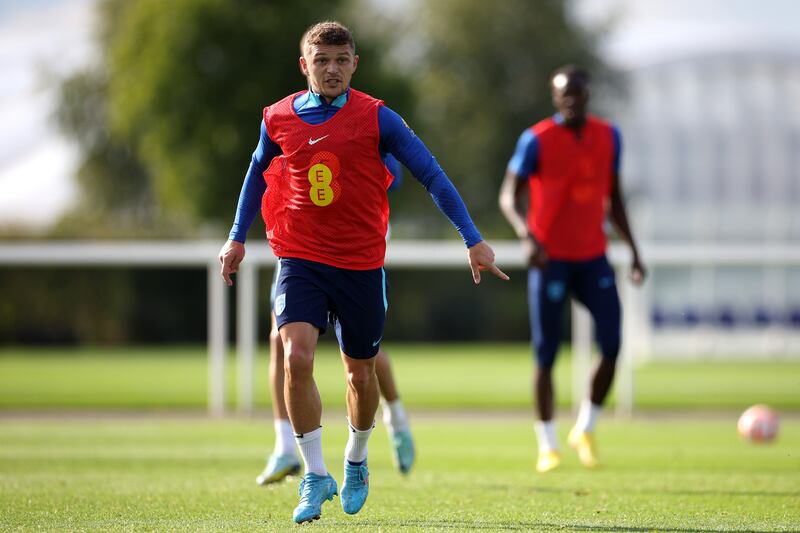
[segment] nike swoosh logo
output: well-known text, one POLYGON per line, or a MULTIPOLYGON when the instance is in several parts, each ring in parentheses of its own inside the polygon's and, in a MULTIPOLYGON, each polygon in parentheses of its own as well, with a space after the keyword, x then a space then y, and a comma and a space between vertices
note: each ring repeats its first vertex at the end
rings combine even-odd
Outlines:
POLYGON ((330 135, 325 135, 325 136, 315 139, 309 138, 308 143, 309 145, 313 145, 322 140, 328 137, 330 135))
POLYGON ((382 337, 380 338, 376 341, 372 343, 372 345, 373 347, 378 346, 378 345, 380 342, 382 338, 382 337))

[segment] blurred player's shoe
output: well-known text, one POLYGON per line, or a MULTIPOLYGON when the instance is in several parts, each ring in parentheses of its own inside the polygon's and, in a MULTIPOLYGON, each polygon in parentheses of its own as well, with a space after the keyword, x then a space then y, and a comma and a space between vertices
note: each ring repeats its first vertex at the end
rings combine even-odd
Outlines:
POLYGON ((577 451, 580 460, 583 465, 588 468, 595 468, 598 464, 597 456, 592 434, 588 432, 579 431, 574 427, 570 432, 568 438, 568 444, 577 451))
POLYGON ((300 501, 293 513, 293 520, 297 523, 301 523, 314 520, 319 519, 321 515, 321 505, 326 501, 332 500, 333 496, 337 494, 337 483, 331 475, 322 476, 310 472, 304 476, 300 483, 299 490, 300 501))
POLYGON ((561 460, 559 453, 555 450, 550 450, 546 451, 541 451, 538 457, 536 469, 539 473, 546 473, 560 466, 561 460))
POLYGON ((258 485, 265 485, 277 482, 282 480, 288 476, 298 474, 301 466, 297 458, 291 455, 278 455, 272 454, 269 458, 266 466, 263 472, 257 477, 256 481, 258 485))
POLYGON ((368 479, 369 475, 366 461, 359 465, 354 465, 345 460, 343 485, 341 493, 341 501, 344 512, 348 514, 355 514, 361 510, 367 498, 369 487, 368 479))
POLYGON ((409 430, 401 430, 394 433, 390 432, 390 438, 393 448, 393 454, 394 464, 402 474, 406 474, 410 471, 415 459, 415 448, 412 436, 409 430))

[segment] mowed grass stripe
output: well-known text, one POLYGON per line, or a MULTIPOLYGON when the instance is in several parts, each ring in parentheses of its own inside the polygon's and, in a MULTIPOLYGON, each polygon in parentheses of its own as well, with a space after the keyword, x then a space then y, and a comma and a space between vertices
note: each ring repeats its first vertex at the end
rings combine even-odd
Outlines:
MULTIPOLYGON (((203 409, 207 400, 207 363, 205 347, 137 347, 131 348, 34 349, 30 348, 0 348, 0 409, 116 408, 121 409, 203 409)), ((529 345, 518 344, 388 344, 400 390, 406 404, 412 407, 475 409, 529 409, 531 398, 530 385, 533 362, 529 345)), ((743 409, 752 403, 767 403, 778 409, 800 410, 800 361, 766 361, 652 362, 638 367, 635 374, 635 401, 638 408, 712 408, 743 409)), ((315 374, 325 405, 338 408, 344 407, 344 381, 341 363, 335 345, 327 342, 322 344, 316 358, 315 374)), ((563 350, 556 367, 556 390, 559 407, 569 407, 571 395, 570 352, 563 350)), ((259 353, 256 368, 257 406, 269 406, 267 354, 263 348, 259 353)), ((236 395, 235 359, 231 356, 227 378, 230 405, 234 403, 236 395)))
MULTIPOLYGON (((603 421, 598 437, 604 468, 586 472, 567 449, 561 470, 545 476, 534 474, 535 446, 530 422, 523 417, 491 419, 483 414, 471 420, 424 417, 416 418, 411 414, 419 452, 419 461, 410 477, 401 477, 391 466, 386 434, 379 424, 370 443, 371 491, 366 508, 354 518, 343 514, 338 498, 323 507, 323 519, 313 526, 322 531, 444 531, 571 530, 598 531, 796 531, 800 517, 800 429, 795 418, 784 422, 778 442, 768 446, 752 446, 737 439, 734 419, 603 421)), ((0 420, 0 529, 62 531, 283 531, 291 527, 291 511, 296 503, 296 481, 264 489, 253 483, 271 446, 271 425, 267 419, 258 421, 127 418, 119 420, 0 420)), ((325 460, 339 483, 346 427, 339 417, 325 417, 325 460)), ((560 420, 560 435, 563 442, 570 420, 560 420)))

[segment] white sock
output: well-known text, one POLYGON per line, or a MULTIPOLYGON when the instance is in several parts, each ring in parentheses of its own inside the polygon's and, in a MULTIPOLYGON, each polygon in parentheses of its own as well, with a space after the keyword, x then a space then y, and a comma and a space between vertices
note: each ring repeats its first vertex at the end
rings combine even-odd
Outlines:
POLYGON ((305 464, 305 474, 311 472, 323 476, 327 475, 327 470, 324 463, 321 438, 322 432, 322 426, 315 430, 304 434, 295 434, 295 439, 298 445, 305 464))
POLYGON ((558 450, 558 443, 556 434, 555 421, 550 419, 549 421, 539 421, 535 423, 534 428, 538 442, 540 452, 554 451, 558 450))
POLYGON ((368 448, 368 440, 374 426, 374 422, 368 430, 359 430, 352 425, 348 419, 348 441, 345 450, 345 459, 352 463, 360 463, 366 460, 368 448))
POLYGON ((602 406, 593 403, 588 399, 584 399, 581 403, 575 427, 578 431, 585 432, 593 432, 598 417, 602 409, 602 406))
POLYGON ((399 431, 404 431, 408 430, 408 422, 404 408, 400 399, 399 398, 391 402, 381 399, 381 404, 383 416, 383 421, 390 433, 395 433, 399 431))
POLYGON ((279 456, 284 455, 288 455, 293 457, 297 457, 296 444, 293 430, 290 421, 287 419, 274 419, 275 443, 273 454, 279 456))

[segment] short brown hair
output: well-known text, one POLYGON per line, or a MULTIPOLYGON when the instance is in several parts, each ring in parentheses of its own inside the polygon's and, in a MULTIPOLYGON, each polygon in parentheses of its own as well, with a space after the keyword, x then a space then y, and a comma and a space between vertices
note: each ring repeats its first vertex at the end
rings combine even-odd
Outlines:
POLYGON ((304 33, 300 41, 300 48, 301 54, 304 54, 306 45, 349 45, 355 54, 355 45, 352 33, 349 29, 342 24, 336 21, 323 21, 315 24, 309 27, 304 33))

